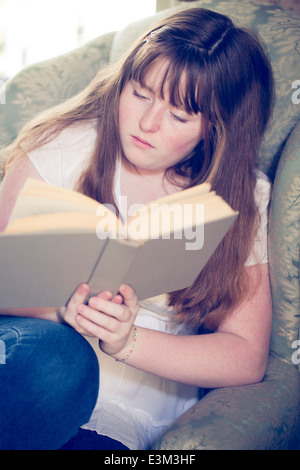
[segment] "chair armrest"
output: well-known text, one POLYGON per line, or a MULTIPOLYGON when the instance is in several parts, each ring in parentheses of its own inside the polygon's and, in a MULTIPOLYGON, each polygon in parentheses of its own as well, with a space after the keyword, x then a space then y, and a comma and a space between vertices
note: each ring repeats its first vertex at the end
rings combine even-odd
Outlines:
POLYGON ((207 395, 175 421, 165 432, 155 444, 154 449, 167 450, 259 450, 292 449, 296 444, 293 440, 300 428, 300 378, 297 368, 274 357, 270 357, 265 379, 260 383, 252 385, 239 387, 229 387, 211 390, 207 395))
POLYGON ((293 342, 299 339, 300 286, 299 281, 300 260, 299 255, 300 227, 300 120, 288 138, 281 156, 276 173, 272 196, 269 221, 269 260, 273 310, 273 325, 271 343, 271 351, 287 362, 291 362, 292 348, 293 342))

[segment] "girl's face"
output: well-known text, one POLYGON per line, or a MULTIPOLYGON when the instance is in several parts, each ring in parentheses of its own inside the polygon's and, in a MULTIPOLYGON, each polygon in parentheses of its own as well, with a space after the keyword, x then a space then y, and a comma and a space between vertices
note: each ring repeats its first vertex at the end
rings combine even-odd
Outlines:
POLYGON ((119 115, 119 121, 120 137, 124 155, 128 161, 141 171, 162 172, 180 161, 192 152, 201 139, 203 126, 201 114, 188 114, 184 109, 172 107, 168 99, 168 82, 164 88, 164 98, 161 97, 161 84, 168 63, 160 60, 150 71, 146 77, 144 86, 132 80, 127 83, 120 96, 119 115))

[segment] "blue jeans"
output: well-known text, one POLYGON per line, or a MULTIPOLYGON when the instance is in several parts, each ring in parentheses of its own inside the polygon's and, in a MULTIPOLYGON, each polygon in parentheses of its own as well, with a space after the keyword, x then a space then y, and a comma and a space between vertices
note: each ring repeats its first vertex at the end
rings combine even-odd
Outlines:
POLYGON ((0 450, 53 450, 58 449, 70 439, 77 434, 79 427, 88 421, 97 400, 99 381, 98 361, 93 350, 87 341, 72 328, 46 320, 0 316, 0 450))

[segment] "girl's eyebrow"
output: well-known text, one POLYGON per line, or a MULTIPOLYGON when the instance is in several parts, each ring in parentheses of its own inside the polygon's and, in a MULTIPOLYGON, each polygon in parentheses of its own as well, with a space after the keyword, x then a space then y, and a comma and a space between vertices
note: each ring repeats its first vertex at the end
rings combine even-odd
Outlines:
POLYGON ((131 80, 143 88, 147 89, 150 92, 154 94, 154 90, 144 82, 143 83, 138 81, 134 79, 131 80))
MULTIPOLYGON (((132 81, 136 83, 136 84, 149 91, 150 93, 155 94, 155 91, 148 85, 144 82, 142 82, 142 83, 138 81, 133 78, 132 77, 132 81)), ((175 108, 180 111, 188 113, 183 103, 180 104, 176 105, 171 105, 175 108)), ((164 96, 163 99, 165 100, 164 96)))

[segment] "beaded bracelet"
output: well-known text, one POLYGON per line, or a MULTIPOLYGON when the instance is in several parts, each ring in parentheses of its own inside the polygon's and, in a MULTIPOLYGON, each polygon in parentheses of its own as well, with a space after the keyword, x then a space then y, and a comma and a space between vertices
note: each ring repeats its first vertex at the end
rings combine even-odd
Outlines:
POLYGON ((126 356, 122 359, 116 359, 117 362, 121 362, 123 363, 127 361, 127 360, 133 352, 136 343, 137 337, 137 329, 138 328, 134 327, 134 334, 133 343, 131 348, 126 356))

